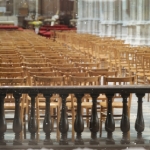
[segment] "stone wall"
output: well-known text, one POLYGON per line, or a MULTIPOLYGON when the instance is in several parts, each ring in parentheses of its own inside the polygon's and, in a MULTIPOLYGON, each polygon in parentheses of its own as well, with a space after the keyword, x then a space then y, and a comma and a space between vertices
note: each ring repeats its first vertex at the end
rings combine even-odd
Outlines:
POLYGON ((149 0, 91 0, 78 0, 78 21, 77 26, 79 34, 80 33, 89 33, 97 35, 104 37, 106 36, 108 37, 112 36, 118 38, 116 39, 121 39, 125 40, 126 43, 130 43, 132 45, 145 45, 149 46, 150 44, 150 4, 149 0))

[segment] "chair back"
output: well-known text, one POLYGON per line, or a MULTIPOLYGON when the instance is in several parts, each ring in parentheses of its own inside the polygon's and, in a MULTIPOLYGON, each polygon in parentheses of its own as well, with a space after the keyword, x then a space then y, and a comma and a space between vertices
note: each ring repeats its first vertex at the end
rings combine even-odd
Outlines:
MULTIPOLYGON (((133 85, 135 82, 135 77, 134 76, 120 77, 108 77, 104 76, 104 85, 133 85)), ((131 92, 128 99, 128 110, 130 111, 131 102, 132 96, 131 92)), ((113 98, 113 99, 118 98, 122 98, 120 94, 121 93, 116 93, 113 98)))
POLYGON ((64 85, 64 76, 50 77, 36 76, 34 74, 33 79, 34 85, 39 86, 60 86, 64 85))
POLYGON ((70 81, 71 85, 87 86, 91 85, 95 86, 93 85, 100 85, 100 76, 90 77, 84 77, 74 76, 70 76, 70 81))
MULTIPOLYGON (((27 77, 21 77, 23 78, 20 77, 18 78, 0 78, 0 86, 23 86, 24 84, 24 87, 27 83, 27 77)), ((10 103, 11 105, 14 101, 13 102, 14 98, 12 93, 7 93, 5 99, 5 103, 10 103)), ((21 102, 22 107, 25 101, 25 98, 26 94, 22 94, 22 98, 21 99, 22 101, 21 102)))

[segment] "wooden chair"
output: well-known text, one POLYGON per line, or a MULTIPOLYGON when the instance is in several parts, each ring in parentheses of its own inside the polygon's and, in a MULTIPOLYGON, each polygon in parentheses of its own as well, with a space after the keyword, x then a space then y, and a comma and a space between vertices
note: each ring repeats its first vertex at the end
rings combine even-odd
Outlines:
POLYGON ((42 63, 44 62, 40 63, 35 63, 37 62, 31 63, 27 62, 23 62, 22 65, 25 67, 31 67, 35 68, 48 67, 50 65, 47 63, 42 63))
MULTIPOLYGON (((70 85, 71 84, 70 81, 70 76, 84 77, 87 77, 88 75, 88 73, 86 72, 80 72, 76 71, 72 72, 66 72, 58 71, 60 72, 56 72, 57 76, 64 76, 65 79, 64 84, 66 85, 70 85)), ((71 96, 70 94, 67 98, 67 101, 71 101, 71 96)))
POLYGON ((81 57, 77 58, 71 58, 68 60, 72 63, 92 63, 93 60, 88 58, 87 59, 85 55, 84 58, 79 58, 81 57))
MULTIPOLYGON (((35 76, 33 76, 33 85, 40 86, 57 86, 61 85, 60 86, 64 85, 64 78, 63 76, 51 77, 35 76)), ((55 116, 57 120, 57 138, 58 142, 60 138, 59 125, 60 115, 61 99, 58 94, 54 94, 50 99, 51 101, 50 105, 51 109, 51 116, 53 116, 53 110, 54 108, 57 112, 56 113, 57 115, 55 116)), ((41 98, 41 95, 39 98, 37 95, 36 106, 37 119, 38 125, 38 131, 37 135, 38 135, 40 126, 40 110, 45 110, 45 98, 41 98)))
MULTIPOLYGON (((24 138, 22 137, 26 138, 26 121, 25 116, 26 118, 26 105, 27 107, 26 100, 26 94, 22 94, 20 105, 20 116, 22 125, 21 138, 24 138)), ((23 78, 0 78, 0 85, 3 86, 17 86, 26 85, 27 82, 27 78, 25 77, 23 78)), ((5 114, 14 112, 15 108, 15 100, 13 96, 14 95, 10 93, 6 93, 8 94, 6 95, 4 104, 5 114)), ((13 118, 7 118, 6 116, 6 120, 13 120, 13 118)))
POLYGON ((52 67, 46 67, 40 66, 42 67, 23 67, 26 69, 24 69, 26 73, 27 76, 28 74, 28 72, 42 72, 40 73, 45 72, 53 72, 54 70, 54 68, 52 67))
POLYGON ((29 85, 32 85, 33 81, 33 76, 37 75, 36 76, 50 77, 55 77, 56 76, 56 72, 49 72, 51 71, 47 72, 49 71, 43 72, 38 71, 40 72, 36 71, 38 72, 32 72, 28 71, 27 75, 28 77, 28 81, 29 85))
POLYGON ((46 62, 52 64, 50 63, 55 64, 64 64, 65 62, 65 64, 68 63, 69 63, 67 59, 46 59, 46 62))
POLYGON ((41 63, 46 63, 45 59, 39 58, 25 58, 21 61, 24 63, 38 63, 36 64, 41 63))
POLYGON ((0 72, 0 78, 15 78, 24 77, 25 76, 23 72, 0 72))
POLYGON ((74 64, 64 63, 59 64, 49 63, 49 66, 51 66, 55 68, 59 68, 59 67, 63 68, 64 66, 64 68, 69 67, 67 68, 75 67, 75 65, 74 64))
MULTIPOLYGON (((74 76, 70 76, 70 85, 88 86, 101 85, 99 84, 100 78, 100 76, 90 77, 86 77, 74 76)), ((75 134, 74 129, 74 125, 76 110, 75 112, 77 105, 76 99, 73 94, 71 94, 72 98, 71 96, 71 102, 67 102, 66 105, 67 107, 71 108, 72 120, 72 140, 74 140, 74 136, 75 134)), ((89 98, 91 101, 90 95, 86 93, 85 93, 84 97, 82 99, 82 113, 84 108, 85 110, 86 108, 86 114, 87 126, 89 126, 89 109, 93 108, 92 107, 92 102, 89 101, 89 98)))
POLYGON ((83 71, 89 71, 91 69, 98 69, 99 67, 99 63, 75 63, 76 68, 77 67, 81 67, 83 71))
MULTIPOLYGON (((91 72, 91 70, 88 72, 89 76, 100 76, 105 77, 103 76, 112 77, 117 77, 118 72, 116 71, 104 71, 106 70, 102 71, 104 70, 100 71, 96 71, 98 70, 94 71, 92 70, 91 72)), ((104 82, 103 78, 102 79, 104 82)))
POLYGON ((17 58, 18 60, 19 56, 18 54, 0 54, 0 58, 10 59, 14 59, 17 58))
POLYGON ((22 63, 0 63, 0 67, 12 67, 10 68, 15 67, 22 67, 23 66, 22 63))
POLYGON ((24 72, 24 68, 22 67, 0 67, 0 71, 3 72, 24 72))
POLYGON ((8 64, 17 63, 21 63, 21 62, 20 58, 16 58, 18 59, 14 58, 9 59, 7 58, 2 58, 0 59, 1 63, 10 63, 8 64))
POLYGON ((64 67, 54 67, 54 70, 58 72, 81 72, 81 68, 79 67, 68 67, 62 66, 64 67))
MULTIPOLYGON (((114 85, 124 85, 128 84, 131 85, 135 83, 135 77, 133 76, 130 76, 126 77, 104 77, 104 85, 110 85, 110 83, 114 85)), ((105 121, 106 117, 107 105, 107 99, 106 97, 106 101, 100 102, 100 138, 102 135, 102 122, 105 121)), ((120 108, 118 109, 123 108, 123 103, 118 101, 114 101, 118 98, 121 98, 121 95, 119 94, 115 94, 113 98, 112 106, 113 110, 118 108, 120 108)), ((130 119, 130 109, 132 97, 132 95, 131 93, 128 99, 128 103, 127 101, 128 108, 127 113, 128 111, 128 116, 130 119)), ((113 114, 113 116, 118 118, 119 116, 119 120, 121 118, 122 114, 122 113, 118 114, 113 114)))
POLYGON ((93 68, 88 71, 98 72, 105 71, 109 71, 109 68, 93 68))

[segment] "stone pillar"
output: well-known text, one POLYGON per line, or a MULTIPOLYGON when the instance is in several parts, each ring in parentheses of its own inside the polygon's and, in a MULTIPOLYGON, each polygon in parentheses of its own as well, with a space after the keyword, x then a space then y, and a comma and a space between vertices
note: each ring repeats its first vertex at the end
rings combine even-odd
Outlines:
POLYGON ((128 37, 129 41, 130 39, 129 43, 133 45, 135 44, 135 38, 134 34, 135 36, 136 27, 137 13, 137 0, 131 0, 129 1, 130 3, 130 20, 128 28, 129 39, 128 37))
POLYGON ((107 1, 109 2, 105 2, 107 6, 107 19, 106 23, 107 27, 107 31, 106 36, 110 37, 112 34, 112 28, 114 20, 114 1, 110 0, 107 1))
POLYGON ((108 22, 107 24, 108 20, 108 1, 104 0, 101 0, 103 1, 103 9, 104 7, 103 11, 104 15, 103 13, 104 17, 103 15, 104 19, 102 22, 103 26, 103 36, 107 36, 107 34, 108 28, 107 30, 108 26, 108 22))
POLYGON ((133 37, 137 40, 136 41, 135 40, 136 44, 143 45, 145 44, 145 37, 143 37, 144 25, 145 23, 143 19, 144 15, 144 0, 137 0, 137 19, 136 34, 135 33, 136 37, 133 37))
POLYGON ((99 5, 100 10, 99 13, 100 20, 99 21, 99 36, 103 36, 103 32, 102 27, 103 27, 102 22, 104 19, 103 6, 103 0, 100 0, 99 5))
MULTIPOLYGON (((122 0, 122 39, 125 40, 129 39, 127 38, 128 34, 126 33, 128 33, 128 29, 127 25, 129 21, 129 14, 127 10, 129 9, 127 6, 127 1, 126 0, 122 0)), ((126 42, 128 41, 124 41, 126 42)))
POLYGON ((147 45, 150 46, 150 4, 149 0, 147 0, 147 7, 148 11, 147 9, 148 13, 147 18, 148 16, 147 23, 147 45))
POLYGON ((118 0, 116 0, 116 2, 115 9, 116 9, 115 13, 116 19, 115 17, 116 26, 115 31, 116 31, 114 36, 116 36, 116 38, 121 39, 122 37, 122 1, 118 0))
POLYGON ((35 16, 35 20, 37 20, 38 16, 38 10, 39 4, 38 0, 36 0, 36 9, 35 7, 36 12, 35 16))
POLYGON ((82 22, 81 21, 83 17, 82 8, 82 4, 85 2, 81 0, 78 0, 78 14, 77 27, 77 32, 80 33, 82 32, 82 24, 81 26, 82 22))
POLYGON ((16 15, 16 8, 17 10, 16 5, 16 0, 13 0, 13 15, 16 15))

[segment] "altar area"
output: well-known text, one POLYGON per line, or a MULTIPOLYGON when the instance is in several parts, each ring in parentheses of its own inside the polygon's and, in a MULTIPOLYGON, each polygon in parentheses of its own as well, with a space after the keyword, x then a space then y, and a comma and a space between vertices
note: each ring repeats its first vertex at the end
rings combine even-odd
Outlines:
POLYGON ((18 24, 18 20, 17 16, 0 16, 0 25, 12 25, 17 26, 18 24))

